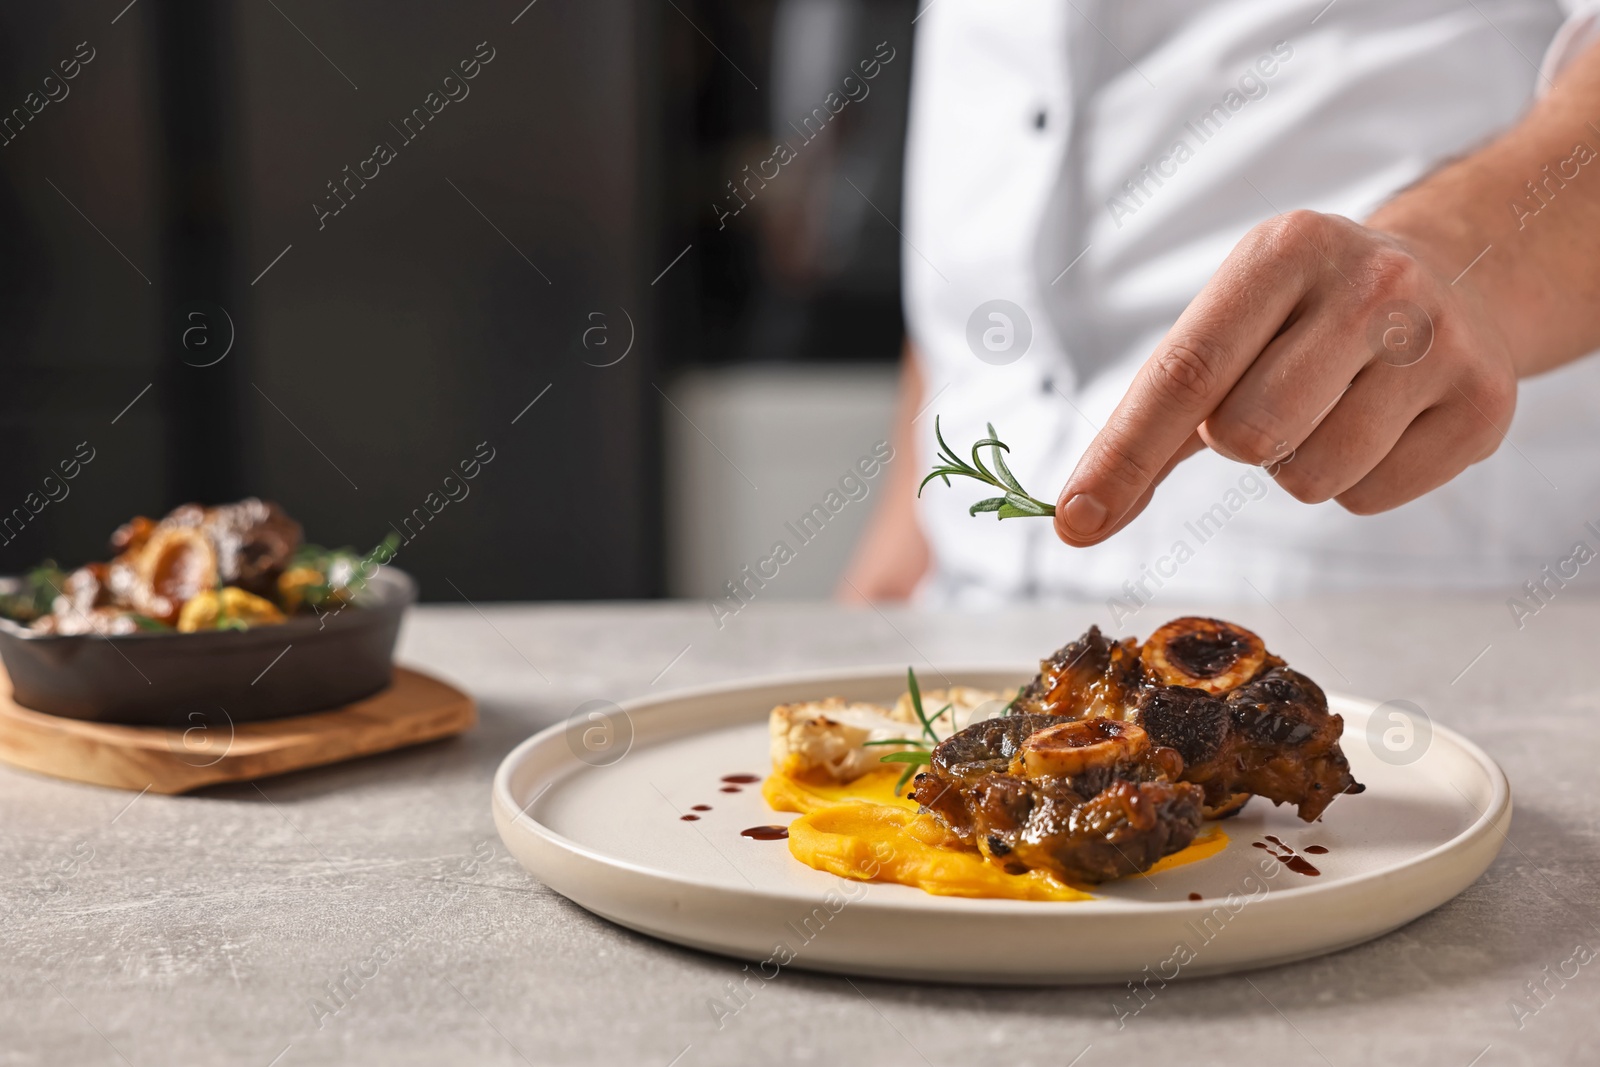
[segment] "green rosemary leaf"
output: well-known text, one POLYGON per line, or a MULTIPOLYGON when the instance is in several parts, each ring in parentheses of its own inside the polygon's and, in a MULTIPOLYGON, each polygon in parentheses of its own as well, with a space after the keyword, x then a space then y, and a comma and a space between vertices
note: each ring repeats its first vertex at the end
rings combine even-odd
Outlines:
POLYGON ((872 746, 879 746, 895 744, 925 747, 928 742, 918 739, 895 738, 895 739, 876 740, 863 742, 863 747, 872 746))
POLYGON ((922 727, 927 738, 936 744, 939 740, 931 726, 930 721, 924 712, 922 703, 920 690, 913 670, 908 666, 907 676, 908 680, 908 690, 913 710, 922 727))
POLYGON ((998 519, 1021 517, 1037 517, 1053 515, 1053 509, 1047 508, 1039 502, 1028 498, 1021 498, 1009 493, 1003 504, 996 510, 998 519))
POLYGON ((1004 496, 983 499, 969 509, 969 514, 995 513, 998 519, 1022 517, 1046 517, 1054 515, 1054 506, 1028 495, 1004 460, 1004 453, 1010 449, 1000 438, 992 423, 987 425, 989 436, 978 441, 972 448, 970 462, 958 458, 943 437, 939 417, 935 418, 936 438, 939 444, 938 463, 918 487, 918 496, 931 480, 939 478, 948 488, 951 476, 966 477, 1001 490, 1004 496), (981 453, 984 448, 990 449, 995 471, 991 471, 985 464, 981 453))
POLYGON ((935 424, 936 432, 936 438, 941 450, 941 456, 949 464, 958 468, 961 464, 953 450, 943 438, 938 414, 936 416, 935 424))
POLYGON ((925 751, 897 752, 881 757, 880 762, 887 763, 906 763, 905 769, 894 787, 894 793, 898 796, 906 784, 917 771, 918 767, 928 765, 931 761, 931 754, 925 751))
MULTIPOLYGON (((992 451, 992 459, 998 477, 1007 488, 1017 494, 1023 496, 1027 495, 1007 465, 1004 458, 1004 452, 1010 450, 996 439, 995 443, 996 447, 992 451)), ((990 423, 988 427, 991 439, 996 437, 994 426, 990 423)))
POLYGON ((999 488, 1005 488, 1004 484, 990 472, 984 464, 980 455, 979 450, 987 445, 999 445, 998 441, 991 438, 982 440, 973 445, 971 453, 972 459, 972 467, 978 472, 973 476, 999 488))
POLYGON ((0 615, 21 623, 28 623, 52 612, 54 600, 66 583, 68 575, 51 560, 46 560, 38 566, 29 571, 16 583, 14 591, 0 595, 0 615))
POLYGON ((975 516, 983 512, 1000 511, 1008 502, 1006 497, 994 497, 982 500, 972 505, 969 509, 969 514, 975 516))

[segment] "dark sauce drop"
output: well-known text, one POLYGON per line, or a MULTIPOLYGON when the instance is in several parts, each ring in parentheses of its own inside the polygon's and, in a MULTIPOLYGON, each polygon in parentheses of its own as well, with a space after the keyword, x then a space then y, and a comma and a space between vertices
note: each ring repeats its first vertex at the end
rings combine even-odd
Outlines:
POLYGON ((1194 892, 1190 892, 1188 895, 1188 900, 1193 901, 1199 901, 1203 899, 1200 893, 1194 892))
POLYGON ((693 805, 691 810, 699 812, 703 812, 712 810, 711 806, 704 804, 693 805))
POLYGON ((750 827, 741 831, 741 836, 753 839, 766 841, 786 839, 789 835, 788 828, 784 826, 768 825, 750 827))
POLYGON ((681 821, 699 821, 700 816, 693 814, 685 814, 680 817, 681 821))
POLYGON ((1320 876, 1320 870, 1303 858, 1295 853, 1292 848, 1273 835, 1266 835, 1268 841, 1273 842, 1273 846, 1260 842, 1252 842, 1253 846, 1267 851, 1291 871, 1307 876, 1320 876))
POLYGON ((744 785, 758 783, 761 779, 759 775, 749 774, 731 774, 722 776, 721 781, 727 783, 744 785))
POLYGON ((1327 854, 1330 850, 1326 847, 1321 845, 1314 844, 1305 847, 1304 852, 1319 855, 1327 854))
POLYGON ((720 791, 724 793, 738 793, 742 791, 739 786, 730 785, 721 787, 720 791))

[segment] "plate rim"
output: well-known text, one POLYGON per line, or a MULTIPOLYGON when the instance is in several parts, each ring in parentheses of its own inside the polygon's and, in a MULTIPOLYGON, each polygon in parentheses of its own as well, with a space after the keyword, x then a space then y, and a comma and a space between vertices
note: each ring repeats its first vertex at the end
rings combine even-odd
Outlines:
MULTIPOLYGON (((511 777, 532 752, 565 733, 571 716, 544 727, 510 749, 497 768, 491 789, 491 810, 503 835, 514 827, 541 840, 544 844, 596 864, 632 875, 652 878, 699 892, 708 890, 789 903, 815 903, 816 894, 794 889, 710 886, 700 880, 620 858, 578 843, 537 820, 516 804, 510 790, 511 777)), ((1497 827, 1513 807, 1510 783, 1502 768, 1482 747, 1464 735, 1429 718, 1434 741, 1442 738, 1470 756, 1492 786, 1490 803, 1480 812, 1467 797, 1462 798, 1476 814, 1469 824, 1447 840, 1392 865, 1324 883, 1312 883, 1274 890, 1273 896, 1287 896, 1297 900, 1348 891, 1414 869, 1446 853, 1466 849, 1497 827)), ((1217 906, 1215 901, 1145 901, 1098 897, 1083 901, 1038 901, 938 896, 924 893, 920 898, 862 899, 851 906, 866 911, 959 911, 960 916, 1052 916, 1166 912, 1203 914, 1217 906)), ((660 713, 661 707, 678 701, 729 695, 742 690, 846 680, 893 679, 902 668, 895 664, 814 669, 685 687, 630 698, 614 705, 630 716, 660 713)), ((994 661, 932 665, 935 671, 948 679, 964 674, 1016 671, 1022 678, 1037 670, 1036 665, 994 661)), ((1327 692, 1329 704, 1356 705, 1367 715, 1383 702, 1340 692, 1327 692)), ((562 769, 535 798, 581 768, 562 769)))

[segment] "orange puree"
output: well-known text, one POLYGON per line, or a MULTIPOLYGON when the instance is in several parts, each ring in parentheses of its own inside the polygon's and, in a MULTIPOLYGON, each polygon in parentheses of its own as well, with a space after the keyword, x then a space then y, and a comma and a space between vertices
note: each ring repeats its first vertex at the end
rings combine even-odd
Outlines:
MULTIPOLYGON (((953 839, 931 815, 917 815, 917 802, 894 794, 894 787, 903 768, 874 771, 846 785, 805 783, 774 772, 763 782, 763 796, 774 810, 802 813, 788 826, 790 854, 809 867, 847 878, 910 885, 934 895, 1055 901, 1093 900, 1092 895, 1041 870, 1011 875, 953 839)), ((1153 874, 1207 858, 1225 849, 1229 838, 1215 823, 1205 825, 1192 845, 1159 861, 1147 873, 1153 874)))
POLYGON ((894 788, 903 771, 903 766, 890 769, 875 770, 847 784, 816 784, 800 781, 776 771, 765 779, 762 790, 764 799, 774 810, 807 813, 848 801, 870 802, 915 811, 920 807, 915 800, 895 795, 894 788))

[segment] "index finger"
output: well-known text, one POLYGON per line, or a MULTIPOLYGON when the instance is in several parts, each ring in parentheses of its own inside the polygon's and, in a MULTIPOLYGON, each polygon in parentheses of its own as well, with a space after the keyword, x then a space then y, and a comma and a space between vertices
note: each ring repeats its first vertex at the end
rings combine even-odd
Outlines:
POLYGON ((1087 449, 1058 497, 1055 526, 1060 539, 1082 547, 1099 542, 1133 517, 1129 513, 1159 481, 1181 449, 1278 332, 1306 292, 1312 279, 1303 259, 1275 234, 1279 227, 1269 221, 1240 242, 1141 367, 1127 393, 1087 449))

